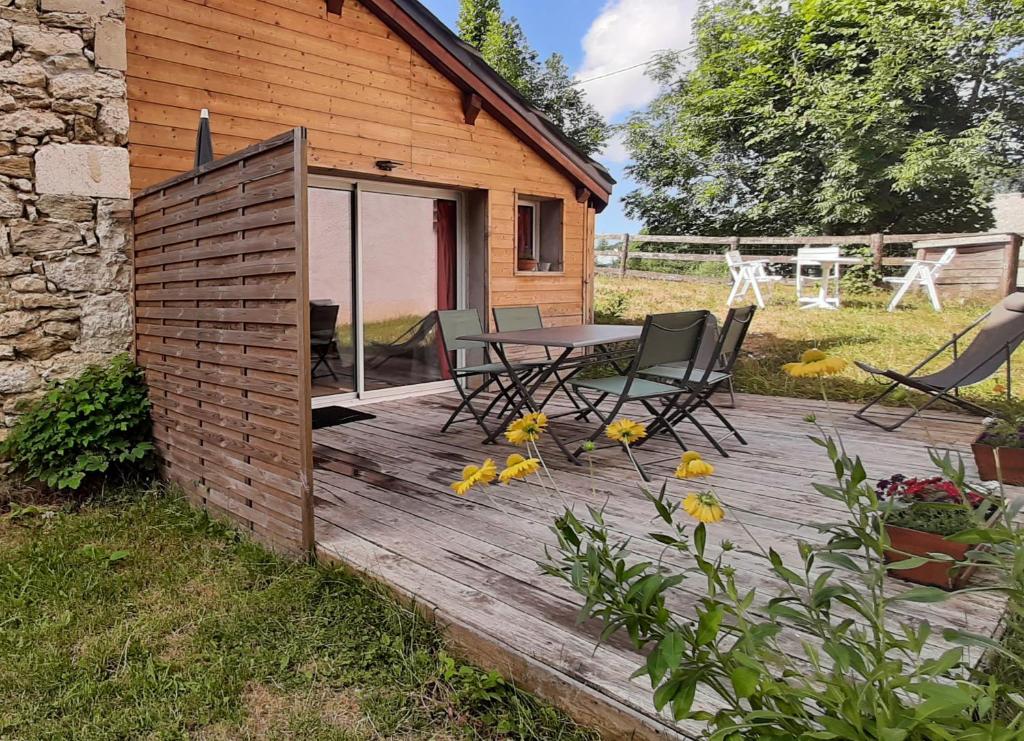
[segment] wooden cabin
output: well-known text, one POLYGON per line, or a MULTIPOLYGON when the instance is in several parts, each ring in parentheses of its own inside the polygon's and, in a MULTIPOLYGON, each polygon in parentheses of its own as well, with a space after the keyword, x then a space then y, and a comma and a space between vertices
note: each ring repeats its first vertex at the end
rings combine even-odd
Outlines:
POLYGON ((374 355, 374 349, 423 335, 421 322, 434 309, 473 306, 485 317, 494 306, 538 304, 547 323, 580 323, 590 312, 594 216, 607 203, 613 181, 603 168, 577 151, 467 46, 416 0, 128 0, 126 8, 131 179, 136 191, 192 169, 199 109, 210 110, 215 154, 222 157, 297 126, 308 130, 310 300, 337 306, 342 350, 352 350, 357 321, 364 322, 365 368, 331 368, 314 390, 317 395, 363 394, 440 379, 437 362, 414 367, 374 355), (352 298, 361 283, 361 300, 352 298))

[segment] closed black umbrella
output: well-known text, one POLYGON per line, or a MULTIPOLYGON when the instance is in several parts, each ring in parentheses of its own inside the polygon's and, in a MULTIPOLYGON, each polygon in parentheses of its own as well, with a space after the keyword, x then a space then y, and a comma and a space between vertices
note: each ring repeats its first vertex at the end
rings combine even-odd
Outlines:
POLYGON ((212 137, 209 121, 209 111, 205 108, 201 110, 199 126, 197 132, 194 166, 198 167, 214 160, 212 137))

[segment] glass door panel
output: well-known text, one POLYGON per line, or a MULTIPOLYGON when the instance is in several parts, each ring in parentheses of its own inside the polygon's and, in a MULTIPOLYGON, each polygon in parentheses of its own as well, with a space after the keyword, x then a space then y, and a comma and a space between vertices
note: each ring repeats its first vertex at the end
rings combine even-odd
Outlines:
POLYGON ((435 309, 454 308, 456 251, 455 202, 417 196, 361 191, 359 195, 362 310, 363 390, 370 391, 444 380, 447 368, 437 342, 435 309))
POLYGON ((353 287, 352 192, 348 190, 312 187, 308 194, 310 333, 312 371, 312 394, 316 396, 355 392, 357 388, 353 287))

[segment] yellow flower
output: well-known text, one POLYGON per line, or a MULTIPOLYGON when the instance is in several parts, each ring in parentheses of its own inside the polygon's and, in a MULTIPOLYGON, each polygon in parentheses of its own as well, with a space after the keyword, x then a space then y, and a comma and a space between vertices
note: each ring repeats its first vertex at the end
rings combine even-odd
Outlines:
POLYGON ((507 458, 506 467, 499 475, 499 481, 506 484, 515 479, 523 479, 538 470, 540 466, 540 460, 536 458, 526 458, 519 454, 512 454, 507 458))
POLYGON ((607 426, 606 433, 607 437, 624 445, 628 445, 647 436, 645 425, 629 419, 620 419, 613 422, 607 426))
POLYGON ((836 356, 831 356, 816 348, 804 352, 798 361, 784 364, 782 369, 792 377, 818 377, 838 374, 846 368, 848 362, 836 356))
POLYGON ((474 486, 491 483, 497 476, 497 472, 496 467, 492 459, 486 459, 481 466, 469 465, 464 468, 462 474, 462 479, 451 484, 451 487, 456 494, 460 496, 465 496, 474 486))
POLYGON ((687 451, 683 455, 680 463, 675 472, 675 476, 680 479, 697 478, 711 476, 714 472, 714 467, 703 460, 700 454, 694 451, 687 451))
POLYGON ((538 440, 542 432, 549 422, 544 412, 534 412, 525 415, 519 419, 511 423, 505 433, 506 440, 516 445, 520 445, 538 440))
POLYGON ((702 523, 708 524, 718 522, 724 518, 725 513, 716 496, 710 492, 698 493, 692 492, 687 495, 682 504, 684 510, 692 517, 702 523))

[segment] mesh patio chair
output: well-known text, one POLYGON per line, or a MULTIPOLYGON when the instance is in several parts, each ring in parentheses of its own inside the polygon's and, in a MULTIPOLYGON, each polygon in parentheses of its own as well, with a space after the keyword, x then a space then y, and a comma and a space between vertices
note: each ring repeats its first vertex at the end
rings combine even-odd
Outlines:
POLYGON ((753 290, 757 305, 763 309, 765 305, 760 286, 763 284, 773 288, 774 284, 782 280, 781 276, 775 276, 768 274, 766 267, 769 259, 744 259, 738 250, 728 250, 726 254, 726 263, 733 281, 733 286, 727 301, 727 306, 731 306, 733 302, 745 296, 748 291, 753 290))
MULTIPOLYGON (((706 310, 647 315, 634 358, 625 374, 601 378, 572 381, 571 388, 586 408, 600 420, 601 424, 581 443, 575 455, 582 453, 586 443, 596 441, 627 403, 640 403, 654 418, 652 425, 665 430, 685 452, 687 447, 669 419, 675 415, 679 398, 691 392, 678 386, 650 380, 641 376, 642 369, 663 365, 682 364, 692 373, 710 313, 706 310), (614 400, 605 411, 600 407, 608 399, 614 400), (588 393, 597 396, 588 399, 588 393)), ((641 475, 648 481, 647 473, 636 463, 641 475)))
POLYGON ((967 327, 905 374, 892 370, 882 370, 860 361, 855 364, 868 373, 891 382, 884 391, 855 413, 856 417, 888 431, 893 431, 937 402, 943 400, 967 411, 988 416, 991 411, 959 397, 959 389, 985 381, 1006 364, 1006 398, 1011 399, 1011 356, 1024 338, 1024 293, 1017 292, 1006 297, 990 311, 967 327), (926 403, 889 426, 867 416, 866 412, 897 390, 901 385, 930 396, 926 403), (942 370, 924 375, 915 375, 948 348, 953 350, 953 361, 942 370), (963 352, 959 352, 959 341, 975 328, 979 328, 978 333, 963 352))
POLYGON ((327 303, 320 301, 310 301, 310 347, 314 360, 311 372, 311 378, 317 378, 316 371, 321 365, 325 365, 330 375, 335 380, 339 380, 328 358, 332 348, 340 356, 336 335, 337 330, 336 326, 340 307, 336 304, 327 303))
MULTIPOLYGON (((459 415, 466 409, 487 435, 492 433, 484 421, 499 401, 504 400, 507 406, 515 403, 515 384, 502 381, 509 374, 503 362, 490 362, 486 343, 457 339, 462 336, 480 334, 484 332, 479 314, 476 309, 437 311, 438 336, 453 379, 461 401, 441 429, 442 433, 447 431, 453 424, 471 419, 458 420, 459 415), (485 363, 457 368, 451 359, 458 350, 482 350, 485 363), (482 412, 473 406, 473 401, 492 386, 497 387, 497 393, 482 412), (480 385, 470 391, 467 387, 467 381, 474 378, 480 380, 480 385)), ((516 363, 512 365, 513 371, 527 377, 533 373, 536 368, 522 363, 516 363)))
MULTIPOLYGON (((658 379, 677 386, 690 394, 669 418, 669 423, 674 425, 686 419, 690 420, 722 455, 728 457, 720 442, 734 435, 739 443, 746 445, 746 441, 740 433, 711 401, 714 394, 725 385, 732 392, 731 386, 733 369, 757 308, 753 305, 729 311, 725 321, 720 331, 713 316, 709 317, 704 341, 698 351, 694 367, 678 363, 657 365, 639 371, 642 376, 658 379), (727 430, 727 434, 721 438, 716 438, 691 415, 702 406, 715 415, 727 430)), ((652 435, 663 431, 658 424, 648 431, 652 435)))
MULTIPOLYGON (((543 321, 539 306, 531 306, 492 308, 496 328, 499 332, 514 331, 543 328, 543 321)), ((542 410, 552 397, 561 389, 576 409, 582 411, 580 405, 565 386, 568 380, 578 373, 583 367, 579 366, 564 376, 558 372, 554 373, 555 384, 539 405, 542 410)), ((550 348, 544 347, 546 360, 540 359, 522 361, 527 365, 541 369, 547 366, 552 360, 550 348)))
POLYGON ((935 311, 941 312, 942 308, 936 289, 936 281, 944 268, 950 264, 956 256, 957 252, 956 248, 948 248, 938 260, 911 259, 906 262, 911 264, 906 274, 901 277, 883 277, 884 282, 899 286, 888 307, 888 311, 894 311, 909 289, 917 285, 925 290, 935 311))

